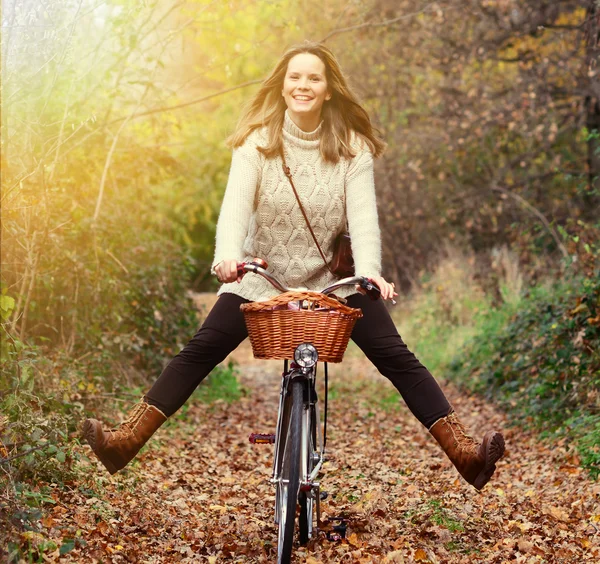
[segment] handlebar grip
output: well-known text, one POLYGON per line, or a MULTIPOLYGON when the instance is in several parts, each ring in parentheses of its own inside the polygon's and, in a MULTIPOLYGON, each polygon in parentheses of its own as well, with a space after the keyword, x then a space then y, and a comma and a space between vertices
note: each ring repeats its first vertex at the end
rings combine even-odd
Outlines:
POLYGON ((367 295, 370 299, 374 301, 380 298, 381 294, 380 288, 378 287, 376 283, 371 280, 366 278, 364 283, 360 286, 365 290, 367 295))
POLYGON ((239 277, 243 277, 246 272, 245 266, 250 265, 261 268, 265 270, 268 268, 268 263, 262 259, 258 258, 254 258, 250 261, 244 262, 237 262, 237 272, 239 277))

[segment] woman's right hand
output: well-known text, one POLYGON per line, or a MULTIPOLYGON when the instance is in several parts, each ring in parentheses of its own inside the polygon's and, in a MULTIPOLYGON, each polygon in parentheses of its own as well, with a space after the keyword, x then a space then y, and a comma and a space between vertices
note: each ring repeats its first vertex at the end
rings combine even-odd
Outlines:
POLYGON ((214 270, 216 274, 219 281, 223 283, 233 282, 235 281, 240 282, 242 278, 238 273, 237 267, 238 265, 238 261, 233 259, 228 259, 220 262, 214 266, 214 270))

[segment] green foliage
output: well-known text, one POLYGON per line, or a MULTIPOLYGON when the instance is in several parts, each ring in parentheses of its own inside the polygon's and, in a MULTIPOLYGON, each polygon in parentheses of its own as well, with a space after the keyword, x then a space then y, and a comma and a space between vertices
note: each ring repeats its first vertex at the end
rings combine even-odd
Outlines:
POLYGON ((432 512, 429 518, 432 522, 453 532, 464 532, 464 527, 462 522, 453 516, 452 512, 442 506, 442 503, 438 500, 433 499, 428 501, 428 504, 432 511, 432 512))
POLYGON ((73 418, 82 413, 82 403, 72 401, 65 382, 56 371, 57 365, 48 360, 37 347, 29 347, 17 342, 10 352, 10 358, 3 364, 0 392, 0 448, 3 459, 0 463, 13 480, 18 481, 29 479, 35 481, 61 482, 72 477, 72 463, 76 456, 73 449, 76 444, 69 440, 69 434, 74 431, 73 418))
POLYGON ((238 400, 243 396, 244 390, 240 385, 237 376, 239 370, 231 360, 227 365, 219 365, 210 373, 206 379, 195 391, 192 397, 192 401, 197 400, 207 404, 211 404, 217 401, 222 401, 229 404, 238 400))
POLYGON ((597 413, 594 415, 589 415, 570 419, 565 424, 565 428, 572 432, 577 437, 577 446, 580 457, 580 462, 583 467, 588 469, 592 477, 600 478, 600 418, 597 413))
POLYGON ((478 271, 476 257, 472 252, 465 252, 447 244, 440 261, 405 298, 400 299, 399 310, 392 312, 403 338, 433 374, 443 374, 450 359, 467 341, 480 333, 480 327, 497 300, 502 306, 503 316, 520 301, 522 285, 518 262, 514 254, 505 248, 493 249, 489 259, 479 258, 486 263, 491 263, 491 268, 485 273, 487 288, 484 289, 482 276, 478 271), (494 294, 498 294, 499 300, 494 298, 494 294))
POLYGON ((524 425, 530 424, 550 435, 567 435, 575 439, 582 465, 594 476, 600 475, 598 444, 600 417, 600 278, 596 272, 592 277, 580 277, 568 278, 553 285, 533 288, 514 314, 506 321, 502 314, 492 311, 481 327, 478 336, 450 363, 450 375, 466 387, 492 398, 513 414, 513 420, 524 425))

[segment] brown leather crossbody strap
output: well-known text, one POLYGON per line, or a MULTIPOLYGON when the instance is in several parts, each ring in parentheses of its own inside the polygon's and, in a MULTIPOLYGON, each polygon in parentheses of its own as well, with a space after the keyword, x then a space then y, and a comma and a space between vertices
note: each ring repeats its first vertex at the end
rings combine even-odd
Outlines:
POLYGON ((321 248, 313 231, 307 216, 301 202, 298 194, 294 185, 290 168, 287 166, 284 154, 282 151, 283 170, 290 183, 295 196, 310 233, 326 266, 331 273, 335 275, 326 259, 324 254, 321 248))

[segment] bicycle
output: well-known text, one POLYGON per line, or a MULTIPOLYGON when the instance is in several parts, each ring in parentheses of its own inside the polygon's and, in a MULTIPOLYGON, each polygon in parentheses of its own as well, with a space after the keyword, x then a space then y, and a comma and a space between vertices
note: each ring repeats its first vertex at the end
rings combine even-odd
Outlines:
POLYGON ((254 444, 275 444, 272 481, 276 488, 275 505, 275 522, 278 526, 278 564, 288 564, 291 558, 297 510, 299 542, 305 545, 315 534, 315 509, 317 524, 321 522, 320 502, 321 498, 320 484, 316 479, 325 459, 328 379, 327 362, 340 362, 355 322, 363 314, 359 310, 347 307, 331 295, 339 287, 359 285, 371 299, 379 299, 379 288, 367 278, 356 276, 342 279, 319 292, 299 292, 288 289, 267 272, 267 263, 258 258, 238 265, 238 275, 242 276, 249 272, 261 275, 283 294, 267 302, 252 302, 241 306, 246 322, 254 354, 256 358, 284 359, 276 430, 274 434, 251 433, 249 440, 254 444), (317 362, 320 356, 324 364, 325 384, 324 419, 321 425, 316 388, 317 362), (324 340, 322 333, 326 330, 328 334, 324 340))

